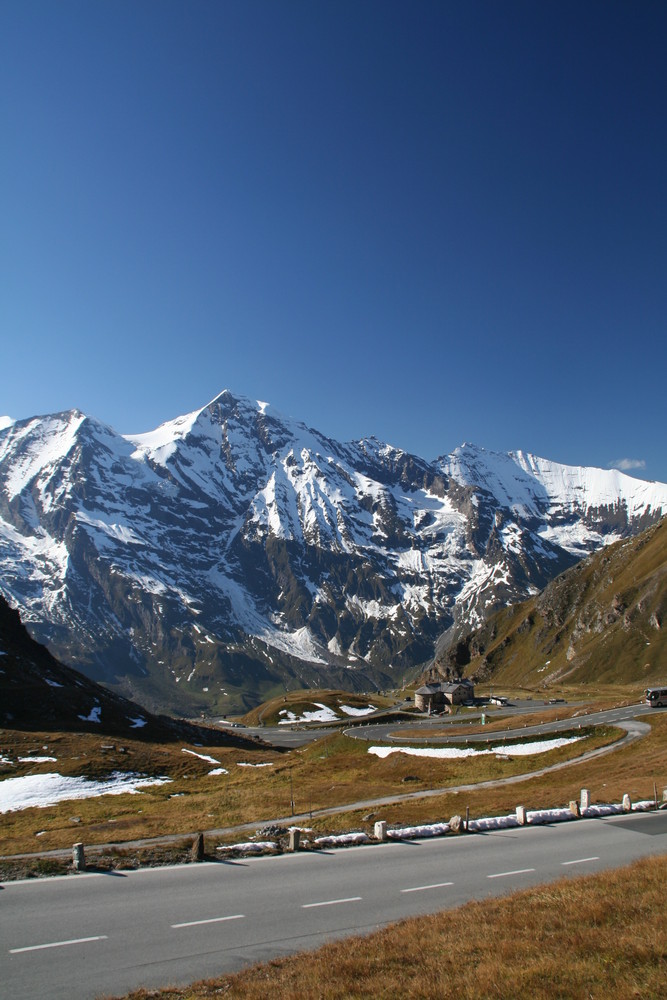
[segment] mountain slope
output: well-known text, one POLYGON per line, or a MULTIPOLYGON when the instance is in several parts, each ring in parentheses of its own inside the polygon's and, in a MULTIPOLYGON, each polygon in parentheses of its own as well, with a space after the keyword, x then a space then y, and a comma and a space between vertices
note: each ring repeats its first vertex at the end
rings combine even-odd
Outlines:
POLYGON ((0 430, 0 592, 18 609, 32 632, 63 660, 156 709, 183 714, 246 709, 289 686, 366 690, 399 682, 408 670, 430 658, 439 634, 482 622, 494 609, 538 591, 559 572, 610 540, 635 532, 667 511, 667 486, 635 480, 616 472, 569 468, 521 454, 500 456, 468 445, 432 463, 372 439, 342 445, 258 402, 224 392, 202 409, 168 422, 151 433, 124 437, 77 410, 21 421, 0 430))
POLYGON ((585 559, 555 579, 539 595, 495 614, 482 626, 441 652, 436 663, 441 672, 462 668, 477 680, 515 686, 547 686, 559 683, 645 683, 667 679, 667 519, 630 540, 621 541, 585 559))
POLYGON ((216 730, 164 717, 156 717, 138 705, 88 679, 78 672, 58 662, 47 649, 31 638, 21 622, 19 614, 0 597, 0 726, 11 729, 32 730, 43 732, 85 732, 167 742, 175 740, 256 748, 255 742, 226 729, 216 730))

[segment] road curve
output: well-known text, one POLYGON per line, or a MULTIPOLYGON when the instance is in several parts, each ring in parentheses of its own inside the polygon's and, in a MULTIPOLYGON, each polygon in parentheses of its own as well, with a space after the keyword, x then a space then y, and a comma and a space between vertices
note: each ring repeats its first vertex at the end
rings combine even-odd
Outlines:
POLYGON ((436 744, 442 744, 476 742, 499 742, 505 739, 520 738, 528 736, 539 736, 556 732, 599 725, 614 725, 642 716, 661 711, 648 705, 638 704, 576 716, 572 718, 488 733, 480 732, 447 736, 430 736, 427 731, 434 726, 434 722, 420 722, 373 724, 350 727, 345 730, 345 735, 353 738, 376 742, 381 741, 388 742, 399 739, 409 742, 426 742, 436 744), (402 732, 414 732, 415 729, 423 729, 424 736, 401 737, 402 732))

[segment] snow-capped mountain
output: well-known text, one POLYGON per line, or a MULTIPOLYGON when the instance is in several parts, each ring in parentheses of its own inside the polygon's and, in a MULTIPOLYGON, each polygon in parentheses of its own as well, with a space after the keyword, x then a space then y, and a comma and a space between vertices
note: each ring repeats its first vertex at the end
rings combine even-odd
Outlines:
POLYGON ((467 444, 432 463, 372 439, 342 445, 260 403, 224 392, 208 405, 144 435, 122 436, 78 410, 9 423, 0 432, 0 591, 20 612, 33 633, 65 661, 160 709, 225 711, 252 704, 286 684, 339 686, 360 689, 397 682, 409 668, 431 658, 437 637, 456 622, 475 625, 498 606, 531 594, 587 552, 644 527, 667 512, 667 485, 638 481, 619 472, 566 467, 524 454, 495 454, 467 444))

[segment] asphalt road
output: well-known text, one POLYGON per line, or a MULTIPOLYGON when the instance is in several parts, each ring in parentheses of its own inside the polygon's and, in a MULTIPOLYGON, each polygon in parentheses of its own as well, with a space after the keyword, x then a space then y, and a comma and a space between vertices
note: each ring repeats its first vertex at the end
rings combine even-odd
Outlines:
MULTIPOLYGON (((497 741, 505 737, 536 735, 561 731, 582 725, 606 724, 629 719, 656 711, 656 709, 641 703, 588 715, 582 707, 582 714, 571 719, 544 723, 530 727, 518 725, 509 731, 486 734, 478 733, 469 737, 464 734, 437 737, 430 735, 433 729, 445 729, 449 726, 462 726, 467 724, 478 728, 482 710, 489 723, 499 717, 508 718, 545 711, 545 702, 526 699, 501 708, 486 708, 475 713, 426 718, 416 715, 413 721, 383 723, 380 715, 376 721, 358 722, 344 729, 340 727, 318 727, 305 724, 297 727, 245 727, 241 730, 244 734, 257 736, 271 745, 287 748, 297 748, 329 735, 338 730, 349 736, 370 741, 387 741, 404 739, 403 732, 421 731, 424 735, 420 737, 411 736, 411 741, 423 740, 433 744, 455 742, 465 743, 469 738, 478 741, 492 740, 497 741)), ((558 707, 563 708, 585 703, 562 703, 558 707)))
MULTIPOLYGON (((540 735, 596 725, 605 725, 640 718, 648 714, 664 711, 645 704, 637 704, 588 714, 582 711, 581 715, 558 721, 546 722, 530 726, 517 726, 512 729, 503 731, 498 730, 487 733, 477 731, 473 736, 464 734, 435 737, 430 732, 434 727, 443 729, 442 720, 435 723, 430 720, 421 722, 397 723, 355 726, 345 730, 346 735, 356 738, 374 742, 407 739, 403 734, 407 732, 423 731, 423 736, 411 736, 408 742, 417 742, 421 740, 435 744, 441 743, 492 742, 499 742, 504 738, 511 738, 540 735)), ((458 724, 464 724, 469 720, 461 717, 458 724)), ((493 715, 488 713, 489 722, 493 720, 493 715)))
POLYGON ((473 898, 483 898, 559 878, 615 867, 642 856, 667 853, 667 811, 430 840, 188 866, 106 875, 92 874, 1 885, 0 890, 0 979, 3 995, 18 1000, 47 996, 51 1000, 85 1000, 105 994, 118 994, 139 986, 156 987, 234 971, 251 963, 314 947, 328 940, 374 929, 399 918, 451 908, 473 898))

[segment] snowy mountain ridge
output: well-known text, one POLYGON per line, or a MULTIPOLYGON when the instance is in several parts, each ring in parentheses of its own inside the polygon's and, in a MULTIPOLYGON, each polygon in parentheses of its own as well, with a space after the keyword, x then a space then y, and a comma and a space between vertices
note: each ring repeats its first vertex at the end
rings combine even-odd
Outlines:
POLYGON ((432 463, 373 439, 339 443, 261 403, 225 391, 201 409, 166 422, 152 432, 125 436, 76 410, 10 423, 0 431, 0 591, 20 612, 34 634, 68 663, 159 709, 218 711, 251 704, 284 686, 323 684, 358 689, 397 682, 408 669, 431 658, 437 636, 452 626, 478 625, 491 610, 536 591, 583 554, 656 521, 667 509, 667 485, 636 480, 619 472, 565 466, 522 453, 496 454, 468 444, 432 463))

